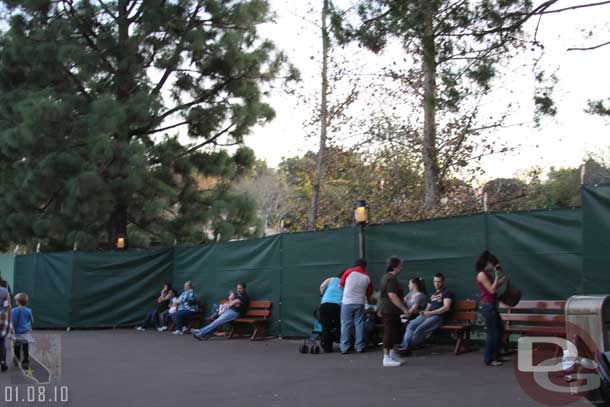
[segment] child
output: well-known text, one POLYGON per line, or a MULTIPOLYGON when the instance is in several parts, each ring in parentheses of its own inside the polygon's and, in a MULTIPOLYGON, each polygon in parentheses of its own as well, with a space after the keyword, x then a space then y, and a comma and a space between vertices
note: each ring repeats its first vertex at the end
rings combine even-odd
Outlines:
POLYGON ((22 369, 26 370, 29 369, 29 343, 33 342, 33 339, 31 335, 33 317, 31 309, 26 306, 28 302, 28 296, 24 293, 20 293, 15 296, 15 300, 17 307, 12 310, 11 316, 13 328, 15 333, 14 350, 14 357, 13 359, 15 366, 18 366, 23 350, 23 357, 21 365, 22 369))
POLYGON ((161 326, 156 329, 160 332, 166 331, 168 328, 168 324, 171 318, 171 316, 177 312, 178 305, 176 302, 178 299, 174 290, 172 288, 170 291, 170 306, 168 310, 163 311, 160 315, 160 322, 161 326))
POLYGON ((220 304, 214 304, 213 309, 213 314, 209 317, 213 320, 217 319, 221 314, 223 314, 225 310, 229 308, 229 303, 235 299, 235 293, 232 291, 230 291, 227 300, 220 304))

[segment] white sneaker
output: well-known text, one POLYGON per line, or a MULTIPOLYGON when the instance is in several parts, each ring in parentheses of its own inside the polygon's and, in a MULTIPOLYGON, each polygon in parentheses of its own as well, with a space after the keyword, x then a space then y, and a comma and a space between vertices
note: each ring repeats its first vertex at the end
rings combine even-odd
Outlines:
POLYGON ((402 362, 400 355, 393 349, 391 349, 389 353, 389 357, 394 360, 400 362, 402 362))
POLYGON ((189 327, 188 326, 185 326, 184 328, 183 326, 182 333, 187 333, 189 331, 189 327))
POLYGON ((159 332, 163 332, 167 330, 168 329, 167 326, 164 326, 160 327, 157 329, 159 332))
POLYGON ((383 367, 400 367, 402 364, 402 362, 395 360, 389 356, 384 356, 383 361, 383 367))
POLYGON ((176 330, 172 333, 175 335, 183 335, 183 332, 180 330, 176 330))
POLYGON ((139 326, 135 328, 136 330, 141 331, 145 331, 145 328, 144 328, 140 326, 139 326))

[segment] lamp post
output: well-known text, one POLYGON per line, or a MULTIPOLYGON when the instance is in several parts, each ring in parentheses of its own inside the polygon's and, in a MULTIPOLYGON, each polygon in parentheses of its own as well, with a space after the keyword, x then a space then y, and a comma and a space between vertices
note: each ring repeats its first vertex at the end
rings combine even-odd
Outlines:
POLYGON ((368 207, 365 200, 358 200, 354 206, 354 219, 355 223, 358 227, 359 231, 359 258, 365 259, 365 243, 364 228, 368 221, 368 207))
POLYGON ((123 235, 119 235, 117 238, 116 243, 116 250, 125 250, 126 246, 125 238, 123 235))

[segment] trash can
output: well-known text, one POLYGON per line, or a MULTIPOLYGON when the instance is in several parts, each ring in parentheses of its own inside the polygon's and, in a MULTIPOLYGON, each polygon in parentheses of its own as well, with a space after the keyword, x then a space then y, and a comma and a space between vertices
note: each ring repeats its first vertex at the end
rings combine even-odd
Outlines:
POLYGON ((610 351, 610 344, 609 340, 610 332, 610 295, 591 295, 589 296, 573 296, 568 299, 565 307, 566 329, 567 336, 572 342, 577 343, 577 336, 579 336, 579 330, 586 332, 599 352, 606 352, 610 351))

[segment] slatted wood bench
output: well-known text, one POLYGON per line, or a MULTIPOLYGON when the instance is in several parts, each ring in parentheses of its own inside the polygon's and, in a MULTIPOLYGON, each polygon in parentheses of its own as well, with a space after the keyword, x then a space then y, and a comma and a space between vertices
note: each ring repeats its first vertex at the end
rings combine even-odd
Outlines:
POLYGON ((254 301, 251 301, 247 310, 244 316, 238 318, 232 322, 232 328, 227 338, 230 339, 236 334, 243 337, 244 327, 250 327, 254 330, 251 336, 251 340, 255 340, 259 337, 265 338, 267 335, 267 329, 269 318, 271 313, 272 301, 266 300, 258 300, 254 301))
POLYGON ((454 350, 454 354, 458 355, 465 352, 470 351, 470 340, 471 330, 476 319, 476 311, 477 305, 476 301, 469 299, 455 301, 448 315, 445 319, 444 324, 438 329, 441 331, 448 331, 452 333, 456 340, 456 344, 454 350))
POLYGON ((566 337, 565 316, 565 307, 566 301, 562 300, 525 300, 519 302, 516 306, 510 307, 501 303, 499 308, 501 319, 503 320, 505 332, 502 341, 505 349, 507 348, 510 335, 514 333, 527 336, 545 336, 566 337))

